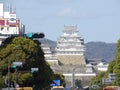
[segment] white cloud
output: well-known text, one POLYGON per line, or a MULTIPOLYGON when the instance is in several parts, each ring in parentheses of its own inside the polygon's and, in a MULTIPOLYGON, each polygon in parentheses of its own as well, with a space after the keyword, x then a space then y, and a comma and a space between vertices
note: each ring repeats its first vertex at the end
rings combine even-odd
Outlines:
POLYGON ((75 15, 75 11, 71 8, 66 8, 64 9, 60 11, 59 11, 57 15, 60 16, 74 16, 75 15))

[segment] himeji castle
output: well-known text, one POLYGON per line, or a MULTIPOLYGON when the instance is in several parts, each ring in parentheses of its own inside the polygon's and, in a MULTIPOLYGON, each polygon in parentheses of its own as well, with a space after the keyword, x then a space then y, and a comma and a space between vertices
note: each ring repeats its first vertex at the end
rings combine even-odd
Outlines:
POLYGON ((65 64, 74 65, 85 65, 86 63, 84 54, 85 50, 84 39, 83 39, 78 35, 78 31, 77 26, 64 26, 63 34, 58 38, 57 43, 57 47, 55 48, 56 54, 57 59, 59 60, 60 64, 64 64, 67 65, 65 64))

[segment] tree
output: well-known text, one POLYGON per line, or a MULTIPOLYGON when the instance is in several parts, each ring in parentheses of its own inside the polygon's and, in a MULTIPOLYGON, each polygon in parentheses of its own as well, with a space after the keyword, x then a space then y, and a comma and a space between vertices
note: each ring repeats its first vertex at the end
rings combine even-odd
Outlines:
MULTIPOLYGON (((116 55, 113 61, 110 62, 108 68, 107 72, 104 72, 102 75, 102 73, 93 78, 90 83, 90 86, 94 84, 98 84, 97 81, 102 79, 103 77, 107 78, 106 77, 108 78, 108 74, 111 73, 115 73, 115 79, 111 84, 111 85, 120 86, 120 40, 119 38, 117 45, 117 50, 116 55)), ((101 85, 102 85, 102 84, 101 83, 101 85)))
MULTIPOLYGON (((41 48, 39 43, 37 43, 34 41, 28 38, 19 37, 15 37, 11 39, 10 38, 10 42, 6 44, 6 42, 3 48, 2 46, 0 49, 0 72, 2 75, 2 77, 6 77, 8 72, 8 65, 9 61, 10 63, 11 68, 13 66, 13 62, 22 62, 23 64, 23 66, 21 67, 17 67, 18 73, 17 75, 18 79, 18 83, 21 85, 25 86, 32 85, 30 86, 35 86, 35 89, 37 90, 39 88, 41 89, 47 86, 49 86, 53 79, 54 74, 51 68, 50 69, 50 65, 46 62, 44 57, 44 53, 41 48), (32 67, 37 68, 38 68, 38 71, 36 72, 31 73, 30 71, 32 67)), ((14 75, 16 74, 11 74, 11 78, 14 77, 16 76, 14 75)), ((13 79, 10 80, 13 81, 13 79)), ((13 72, 14 73, 14 69, 13 72)))
POLYGON ((98 75, 92 78, 89 84, 90 90, 93 90, 92 86, 97 86, 97 90, 102 90, 102 85, 103 87, 102 82, 102 78, 106 78, 107 77, 107 73, 105 72, 100 72, 98 75))
POLYGON ((112 73, 110 72, 115 73, 116 77, 114 82, 113 85, 115 85, 120 86, 120 81, 119 83, 120 79, 120 40, 119 38, 117 45, 117 50, 116 55, 113 61, 111 62, 110 63, 108 69, 108 73, 112 73))
POLYGON ((64 75, 58 72, 55 72, 54 75, 54 80, 60 80, 60 85, 65 87, 66 83, 65 82, 65 77, 63 76, 64 75))
POLYGON ((114 61, 116 60, 114 60, 110 62, 108 68, 107 72, 109 73, 113 73, 113 70, 116 62, 114 61))

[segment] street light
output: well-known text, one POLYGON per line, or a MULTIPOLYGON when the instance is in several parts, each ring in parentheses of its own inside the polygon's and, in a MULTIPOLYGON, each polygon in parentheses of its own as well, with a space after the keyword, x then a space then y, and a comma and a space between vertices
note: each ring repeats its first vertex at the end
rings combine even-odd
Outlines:
POLYGON ((10 90, 10 60, 8 60, 8 90, 10 90))
MULTIPOLYGON (((8 74, 6 80, 5 78, 5 83, 8 87, 8 90, 10 90, 10 61, 11 60, 7 59, 8 62, 7 73, 8 74)), ((11 53, 11 50, 8 55, 8 57, 11 53)))
POLYGON ((22 62, 18 62, 16 59, 18 58, 16 58, 17 50, 21 50, 21 46, 16 46, 14 49, 16 50, 15 57, 15 62, 13 62, 13 68, 15 68, 15 80, 14 85, 15 83, 15 89, 17 85, 17 66, 22 66, 22 62))
POLYGON ((75 87, 74 83, 75 85, 74 78, 74 73, 77 68, 80 68, 84 66, 82 64, 81 66, 75 67, 72 69, 72 75, 71 86, 73 89, 74 90, 74 85, 75 87))
MULTIPOLYGON (((6 83, 8 87, 8 90, 10 90, 10 60, 8 58, 8 78, 4 81, 6 82, 7 80, 7 83, 6 83)), ((12 52, 9 52, 9 56, 10 54, 12 52)))
POLYGON ((15 88, 17 85, 17 66, 22 66, 22 62, 13 62, 13 68, 15 68, 15 88))
POLYGON ((73 68, 72 73, 72 77, 71 86, 73 89, 74 90, 74 72, 76 68, 73 68))

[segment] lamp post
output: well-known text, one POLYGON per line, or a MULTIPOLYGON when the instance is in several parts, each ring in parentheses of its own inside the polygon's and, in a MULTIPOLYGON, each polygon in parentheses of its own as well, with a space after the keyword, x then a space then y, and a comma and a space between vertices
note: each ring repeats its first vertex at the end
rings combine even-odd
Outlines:
MULTIPOLYGON (((7 70, 8 74, 7 83, 6 83, 8 87, 8 90, 10 90, 10 60, 8 58, 8 72, 7 70)), ((9 54, 11 53, 10 51, 9 54)))
POLYGON ((74 90, 74 74, 75 68, 73 68, 72 73, 72 79, 71 83, 72 81, 71 86, 73 89, 74 90))
POLYGON ((22 62, 13 62, 13 68, 15 68, 15 88, 17 85, 17 66, 22 66, 22 62))
POLYGON ((18 62, 16 59, 18 58, 16 58, 17 50, 21 50, 21 46, 16 46, 14 49, 16 50, 15 54, 15 62, 13 62, 13 68, 15 68, 15 80, 14 85, 15 83, 15 89, 17 85, 17 66, 22 66, 22 62, 18 62))
POLYGON ((8 90, 10 90, 10 60, 8 60, 8 90))
POLYGON ((72 77, 71 82, 71 86, 73 89, 74 90, 75 83, 74 80, 74 73, 77 68, 79 68, 83 67, 82 64, 81 66, 75 67, 72 69, 72 77))

